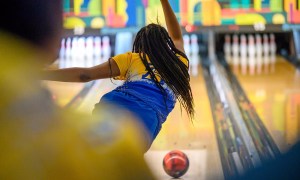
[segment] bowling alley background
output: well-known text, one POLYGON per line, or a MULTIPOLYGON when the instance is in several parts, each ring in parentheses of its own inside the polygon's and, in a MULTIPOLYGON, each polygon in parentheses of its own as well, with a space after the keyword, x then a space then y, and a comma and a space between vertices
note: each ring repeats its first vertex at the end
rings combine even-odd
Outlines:
MULTIPOLYGON (((186 180, 205 179, 225 179, 229 177, 237 177, 258 164, 277 157, 281 152, 285 152, 300 139, 300 5, 300 0, 169 0, 182 28, 185 52, 190 61, 191 86, 195 102, 195 120, 191 123, 186 114, 182 113, 181 107, 177 104, 150 149, 145 155, 147 162, 159 180, 171 179, 163 168, 163 160, 166 154, 173 150, 180 150, 186 154, 190 163, 189 168, 182 178, 186 180)), ((165 25, 162 8, 159 0, 64 0, 64 32, 58 59, 52 68, 85 67, 96 66, 106 61, 109 57, 132 50, 132 44, 136 34, 139 29, 149 23, 158 23, 165 25)), ((55 102, 64 107, 90 113, 95 105, 103 95, 122 83, 118 81, 105 79, 85 84, 45 82, 54 95, 55 102)))
MULTIPOLYGON (((293 24, 300 23, 300 0, 170 0, 170 4, 175 12, 178 19, 182 26, 187 26, 187 31, 192 30, 192 26, 196 26, 200 25, 205 26, 236 25, 252 25, 261 23, 264 24, 282 24, 289 23, 293 24)), ((67 29, 72 29, 76 27, 82 27, 96 29, 107 27, 119 28, 130 27, 140 27, 150 22, 155 22, 157 17, 160 22, 164 22, 159 0, 114 0, 110 1, 102 0, 64 0, 64 27, 67 29)))

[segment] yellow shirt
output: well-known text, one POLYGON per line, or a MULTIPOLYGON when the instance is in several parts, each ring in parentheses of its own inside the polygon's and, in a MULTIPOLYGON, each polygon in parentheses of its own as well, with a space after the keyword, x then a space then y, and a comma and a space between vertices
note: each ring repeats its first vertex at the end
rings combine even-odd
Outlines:
POLYGON ((28 43, 11 36, 0 31, 0 52, 1 56, 0 67, 0 142, 0 179, 94 179, 115 180, 126 179, 130 180, 135 179, 154 179, 150 171, 143 158, 143 150, 144 142, 139 130, 140 126, 130 119, 134 119, 127 113, 114 108, 112 113, 111 107, 103 107, 98 120, 92 120, 90 116, 70 111, 62 111, 52 102, 51 97, 48 91, 42 88, 38 80, 39 75, 38 73, 43 60, 42 57, 47 58, 46 54, 42 54, 28 43))
MULTIPOLYGON (((120 71, 120 76, 116 77, 115 78, 115 79, 122 80, 128 80, 133 81, 140 80, 144 78, 149 79, 151 79, 150 75, 148 75, 148 72, 145 67, 138 53, 126 52, 128 53, 121 54, 113 57, 114 60, 118 66, 120 71)), ((179 59, 188 67, 188 61, 187 59, 183 57, 178 55, 179 59)), ((159 74, 154 71, 155 73, 157 78, 160 79, 160 78, 159 74)))

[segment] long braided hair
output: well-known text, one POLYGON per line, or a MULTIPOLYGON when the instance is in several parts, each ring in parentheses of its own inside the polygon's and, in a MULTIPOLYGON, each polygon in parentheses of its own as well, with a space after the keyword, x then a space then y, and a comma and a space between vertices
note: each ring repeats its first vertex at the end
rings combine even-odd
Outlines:
POLYGON ((190 81, 190 77, 188 71, 188 67, 179 59, 178 54, 188 59, 186 55, 182 52, 177 49, 165 28, 157 24, 152 23, 144 27, 137 33, 133 46, 132 52, 138 53, 149 74, 151 78, 164 94, 166 95, 166 92, 155 75, 156 70, 163 81, 164 81, 173 92, 180 103, 187 112, 187 113, 192 120, 194 114, 194 110, 193 97, 189 81, 190 81), (149 63, 147 60, 147 55, 150 61, 149 63), (153 66, 155 70, 150 67, 153 66))

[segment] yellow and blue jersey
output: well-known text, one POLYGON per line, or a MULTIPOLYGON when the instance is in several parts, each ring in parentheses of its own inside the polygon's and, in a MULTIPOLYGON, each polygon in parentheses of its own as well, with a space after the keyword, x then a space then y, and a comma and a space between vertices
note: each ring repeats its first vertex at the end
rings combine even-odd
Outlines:
MULTIPOLYGON (((101 98, 101 102, 111 103, 130 111, 139 119, 148 131, 150 137, 148 146, 149 148, 151 144, 160 130, 161 126, 167 118, 168 114, 172 111, 174 107, 176 102, 176 98, 173 92, 167 85, 160 77, 158 73, 153 68, 153 72, 154 72, 161 85, 165 89, 166 94, 163 93, 151 78, 138 53, 127 52, 127 53, 122 54, 112 57, 116 63, 120 71, 120 75, 113 79, 122 80, 126 80, 124 84, 118 87, 114 90, 106 94, 101 98)), ((188 67, 188 60, 180 55, 177 55, 182 62, 188 67)), ((149 63, 151 61, 148 59, 149 63)), ((151 62, 150 65, 151 68, 151 62)))
MULTIPOLYGON (((114 60, 118 66, 118 67, 120 71, 120 76, 113 78, 119 80, 137 81, 143 79, 151 79, 150 75, 146 69, 138 53, 126 52, 128 53, 121 54, 113 57, 114 60)), ((178 58, 188 67, 188 60, 182 56, 181 56, 177 54, 178 58)), ((160 80, 160 77, 158 73, 154 70, 157 79, 160 80)), ((148 62, 150 62, 149 58, 147 57, 148 62)), ((150 65, 151 67, 151 62, 150 65)))

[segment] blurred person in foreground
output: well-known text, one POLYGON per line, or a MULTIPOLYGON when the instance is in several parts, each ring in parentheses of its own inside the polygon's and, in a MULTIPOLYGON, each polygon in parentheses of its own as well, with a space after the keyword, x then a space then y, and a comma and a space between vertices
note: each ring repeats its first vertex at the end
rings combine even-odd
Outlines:
POLYGON ((242 176, 235 179, 237 180, 258 180, 262 179, 262 180, 266 179, 291 180, 299 180, 300 178, 300 142, 297 142, 296 144, 292 146, 289 150, 275 159, 269 161, 269 162, 265 163, 261 166, 255 168, 247 172, 242 176))
POLYGON ((0 75, 0 100, 0 179, 110 179, 154 179, 143 158, 143 152, 146 145, 140 131, 140 126, 136 124, 128 113, 114 108, 114 113, 109 112, 108 107, 103 106, 100 111, 98 121, 93 120, 89 116, 69 111, 62 111, 53 103, 50 93, 41 86, 39 71, 46 65, 52 63, 58 53, 62 28, 62 0, 5 0, 0 3, 2 7, 14 11, 8 15, 5 11, 0 11, 0 75))

